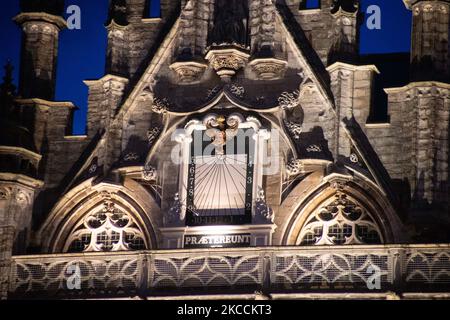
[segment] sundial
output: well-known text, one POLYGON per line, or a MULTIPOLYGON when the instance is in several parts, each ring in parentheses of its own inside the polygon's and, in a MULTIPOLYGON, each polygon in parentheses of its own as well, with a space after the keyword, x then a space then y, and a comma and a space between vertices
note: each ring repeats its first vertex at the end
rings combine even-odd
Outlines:
POLYGON ((191 147, 187 191, 187 208, 188 224, 236 224, 248 222, 246 218, 251 217, 253 181, 254 156, 253 129, 239 129, 239 122, 237 118, 220 115, 207 120, 205 124, 206 130, 193 134, 193 142, 191 147), (196 143, 201 143, 202 148, 195 147, 196 143))

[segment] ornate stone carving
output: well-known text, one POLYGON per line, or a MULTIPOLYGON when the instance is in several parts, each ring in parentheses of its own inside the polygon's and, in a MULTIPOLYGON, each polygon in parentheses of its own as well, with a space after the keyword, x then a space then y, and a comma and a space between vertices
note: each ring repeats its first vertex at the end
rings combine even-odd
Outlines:
POLYGON ((4 187, 1 187, 0 190, 0 201, 5 200, 6 200, 10 199, 11 193, 11 192, 8 188, 4 187))
POLYGON ((251 66, 253 71, 257 74, 258 78, 262 80, 270 80, 279 79, 283 77, 287 67, 287 62, 285 61, 273 58, 266 58, 262 59, 256 59, 252 60, 249 64, 251 66))
POLYGON ((349 160, 353 163, 358 163, 359 161, 359 157, 354 153, 352 153, 349 158, 349 160))
POLYGON ((334 181, 330 183, 331 188, 337 191, 343 191, 347 184, 345 181, 334 181))
POLYGON ((257 196, 255 202, 255 208, 254 223, 273 223, 274 216, 273 211, 267 204, 266 202, 264 190, 262 188, 258 188, 257 196))
POLYGON ((170 69, 172 69, 177 75, 181 83, 191 83, 200 80, 204 73, 207 68, 207 64, 193 61, 183 61, 181 62, 176 62, 170 65, 170 69))
POLYGON ((155 127, 147 131, 147 140, 149 145, 151 146, 159 136, 161 132, 161 128, 157 127, 155 127))
POLYGON ((169 109, 170 104, 167 98, 159 99, 160 98, 155 98, 153 101, 152 110, 154 113, 161 114, 166 114, 169 109))
POLYGON ((30 202, 29 195, 27 195, 24 191, 20 190, 18 190, 16 194, 15 199, 18 205, 23 208, 27 206, 30 202))
POLYGON ((279 107, 284 110, 287 110, 295 108, 299 106, 300 105, 299 98, 299 91, 297 90, 291 93, 287 92, 283 92, 279 98, 278 100, 279 104, 279 107))
POLYGON ((98 167, 97 163, 92 163, 88 170, 89 174, 92 174, 96 172, 98 168, 98 167))
POLYGON ((289 176, 294 176, 298 175, 303 172, 304 168, 304 166, 301 160, 297 159, 293 159, 287 164, 286 168, 286 172, 288 175, 289 176))
POLYGON ((300 124, 285 120, 284 122, 287 129, 294 139, 296 140, 300 139, 300 134, 301 134, 303 129, 301 125, 300 124))
POLYGON ((225 48, 216 48, 212 49, 207 53, 206 58, 209 62, 211 66, 216 72, 223 81, 229 82, 231 78, 235 75, 238 70, 245 66, 249 58, 249 54, 239 49, 235 48, 223 47, 225 48))
POLYGON ((315 153, 322 152, 322 148, 318 145, 313 144, 313 145, 308 146, 306 150, 309 153, 315 153))
POLYGON ((129 153, 124 156, 124 161, 128 162, 133 161, 135 161, 139 159, 140 158, 138 154, 134 152, 131 152, 129 153))
POLYGON ((67 251, 74 252, 87 252, 94 251, 98 252, 107 251, 119 251, 138 250, 145 249, 144 235, 137 223, 132 217, 117 207, 115 203, 111 201, 111 194, 106 192, 102 209, 93 212, 89 214, 75 227, 75 231, 70 236, 65 249, 67 251))
POLYGON ((230 88, 231 93, 237 97, 242 98, 244 97, 245 91, 244 87, 236 85, 237 84, 232 84, 230 88))
POLYGON ((146 164, 142 173, 142 176, 143 180, 148 181, 156 181, 157 177, 157 169, 152 166, 148 164, 146 164))
POLYGON ((238 132, 238 128, 240 123, 244 121, 238 115, 231 115, 227 118, 222 115, 217 116, 205 117, 204 123, 207 129, 206 131, 206 135, 211 138, 212 143, 216 148, 215 150, 217 155, 224 155, 224 147, 227 142, 235 137, 238 132))
POLYGON ((185 217, 183 213, 183 205, 180 198, 179 193, 176 193, 174 197, 174 202, 172 206, 169 210, 167 215, 164 218, 166 226, 167 225, 175 224, 178 222, 182 221, 186 218, 185 217))
POLYGON ((221 88, 221 86, 216 86, 213 88, 208 90, 207 92, 206 101, 208 101, 212 99, 214 97, 220 92, 221 88))
POLYGON ((305 245, 340 245, 363 244, 378 244, 382 243, 382 234, 378 226, 370 215, 367 210, 356 203, 345 194, 341 192, 337 192, 335 196, 331 199, 331 202, 327 203, 311 214, 301 231, 300 236, 300 244, 305 245))

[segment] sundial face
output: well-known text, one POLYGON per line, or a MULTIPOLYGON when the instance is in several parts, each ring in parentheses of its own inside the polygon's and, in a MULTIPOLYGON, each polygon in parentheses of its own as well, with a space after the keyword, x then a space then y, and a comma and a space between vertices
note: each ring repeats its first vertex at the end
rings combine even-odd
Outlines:
POLYGON ((204 225, 242 224, 249 223, 251 219, 253 189, 254 157, 254 141, 252 137, 254 133, 254 129, 240 129, 224 134, 219 130, 212 134, 211 128, 204 131, 194 131, 190 157, 187 191, 187 225, 193 226, 204 225), (197 147, 200 142, 201 148, 197 147))

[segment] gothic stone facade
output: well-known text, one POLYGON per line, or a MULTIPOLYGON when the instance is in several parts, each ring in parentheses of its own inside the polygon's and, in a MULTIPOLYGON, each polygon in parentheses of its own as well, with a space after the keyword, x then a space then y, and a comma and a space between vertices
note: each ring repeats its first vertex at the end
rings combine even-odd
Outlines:
POLYGON ((410 82, 401 87, 387 88, 389 121, 371 124, 368 117, 379 107, 375 103, 375 79, 383 76, 375 65, 363 63, 358 51, 361 14, 358 1, 322 0, 319 9, 304 10, 304 0, 252 0, 240 1, 202 0, 161 0, 161 18, 148 18, 145 13, 149 4, 146 0, 110 0, 105 74, 101 79, 84 81, 89 88, 86 136, 71 136, 72 115, 76 108, 72 103, 54 101, 59 32, 67 25, 61 16, 65 1, 23 1, 16 21, 23 31, 20 87, 16 95, 7 75, 2 90, 2 139, 0 149, 0 292, 2 297, 64 291, 66 272, 75 261, 82 263, 82 288, 97 289, 91 279, 103 279, 102 295, 115 296, 106 283, 114 278, 113 288, 123 288, 128 280, 146 288, 171 282, 176 287, 189 288, 189 281, 180 280, 189 273, 203 280, 201 287, 214 287, 215 280, 207 281, 199 270, 207 265, 211 273, 226 260, 235 280, 216 271, 230 285, 242 284, 243 278, 253 279, 268 291, 275 290, 278 279, 290 277, 290 290, 297 281, 292 275, 292 263, 315 257, 339 267, 341 258, 348 262, 353 273, 370 261, 383 269, 385 252, 390 270, 385 281, 395 285, 407 274, 413 251, 423 260, 439 260, 440 282, 449 285, 449 246, 432 244, 449 242, 449 116, 450 112, 449 55, 449 0, 403 0, 413 14, 413 27, 410 82), (102 275, 91 270, 93 260, 103 260, 108 271, 102 275), (251 275, 254 267, 270 274, 269 282, 251 275), (154 279, 172 268, 179 270, 161 282, 154 279), (182 272, 177 262, 189 260, 195 266, 182 272), (206 255, 223 256, 215 262, 213 258, 194 259, 206 255), (118 274, 110 270, 117 259, 118 274), (425 243, 422 254, 415 243, 425 243), (358 256, 367 260, 358 266, 358 256))

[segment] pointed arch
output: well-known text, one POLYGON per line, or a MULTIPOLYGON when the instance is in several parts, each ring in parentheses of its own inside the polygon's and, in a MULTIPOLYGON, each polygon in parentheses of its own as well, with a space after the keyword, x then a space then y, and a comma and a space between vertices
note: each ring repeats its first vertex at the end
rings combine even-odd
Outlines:
POLYGON ((89 179, 67 193, 54 208, 38 233, 37 239, 41 241, 43 252, 56 253, 75 251, 116 251, 146 249, 157 249, 160 242, 159 228, 161 223, 159 206, 148 192, 136 182, 128 180, 124 185, 105 183, 93 185, 93 179, 89 179))
POLYGON ((281 240, 281 245, 324 245, 365 244, 380 243, 385 244, 402 242, 405 236, 402 224, 393 207, 385 195, 374 183, 356 176, 349 176, 334 174, 324 178, 323 182, 306 195, 293 210, 287 220, 281 240))

